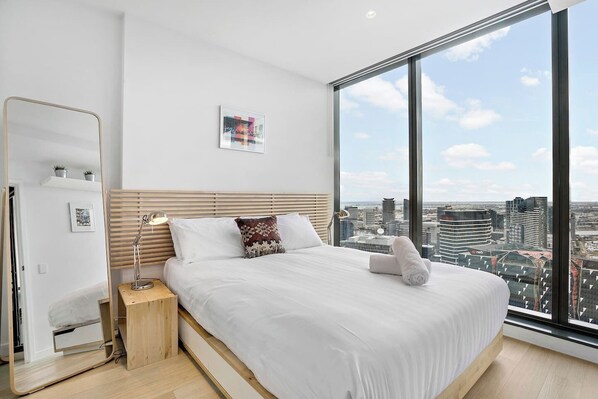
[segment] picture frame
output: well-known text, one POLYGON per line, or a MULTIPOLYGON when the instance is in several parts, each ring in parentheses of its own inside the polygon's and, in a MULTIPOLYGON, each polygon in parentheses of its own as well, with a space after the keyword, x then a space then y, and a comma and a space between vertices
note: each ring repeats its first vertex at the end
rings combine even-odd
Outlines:
POLYGON ((241 151, 257 153, 265 153, 265 115, 224 106, 220 106, 220 148, 241 151))
POLYGON ((94 211, 93 204, 89 202, 69 202, 70 215, 71 227, 71 232, 95 232, 95 216, 94 211))

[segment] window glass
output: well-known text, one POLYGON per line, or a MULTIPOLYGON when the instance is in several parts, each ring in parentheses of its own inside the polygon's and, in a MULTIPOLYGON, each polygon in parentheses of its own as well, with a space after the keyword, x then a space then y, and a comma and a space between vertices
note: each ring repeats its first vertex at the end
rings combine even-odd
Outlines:
POLYGON ((511 292, 510 308, 549 317, 551 312, 552 276, 552 185, 551 149, 552 145, 551 64, 551 22, 549 12, 503 28, 422 59, 423 151, 423 208, 424 256, 435 260, 492 273, 505 279, 511 292))
POLYGON ((340 196, 341 208, 347 210, 351 216, 340 221, 340 245, 372 252, 389 253, 394 236, 409 235, 408 206, 409 165, 408 160, 408 88, 407 65, 342 89, 340 95, 340 196))

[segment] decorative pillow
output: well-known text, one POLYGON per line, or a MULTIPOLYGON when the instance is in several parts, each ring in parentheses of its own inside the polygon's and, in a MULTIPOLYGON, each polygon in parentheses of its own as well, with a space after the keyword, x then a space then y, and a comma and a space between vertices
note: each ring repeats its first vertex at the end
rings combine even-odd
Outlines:
POLYGON ((322 246, 323 244, 321 240, 310 221, 308 216, 293 213, 291 214, 281 215, 277 217, 278 228, 282 243, 286 250, 292 250, 322 246))
POLYGON ((285 249, 281 242, 281 239, 279 234, 276 216, 259 218, 239 218, 235 219, 241 235, 246 258, 253 258, 265 255, 279 253, 284 253, 285 249))
POLYGON ((185 263, 212 260, 216 260, 243 257, 244 252, 239 231, 233 218, 222 217, 218 218, 178 219, 170 219, 169 225, 177 258, 185 263))

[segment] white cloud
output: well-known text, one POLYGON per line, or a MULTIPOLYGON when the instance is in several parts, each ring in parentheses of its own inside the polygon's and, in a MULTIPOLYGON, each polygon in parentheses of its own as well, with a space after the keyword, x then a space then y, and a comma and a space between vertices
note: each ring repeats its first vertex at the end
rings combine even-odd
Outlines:
MULTIPOLYGON (((422 104, 425 112, 435 118, 451 121, 457 121, 462 128, 472 130, 488 126, 500 120, 501 116, 495 110, 483 108, 479 100, 467 100, 466 107, 462 107, 447 97, 445 93, 445 87, 436 83, 426 74, 422 72, 422 104)), ((344 90, 341 94, 341 109, 356 111, 361 100, 373 106, 391 111, 406 110, 408 105, 407 101, 408 93, 408 80, 405 76, 392 83, 378 76, 359 83, 344 90)))
POLYGON ((422 104, 425 112, 428 112, 435 117, 444 117, 450 114, 456 113, 460 110, 459 106, 454 102, 446 97, 445 92, 445 87, 437 84, 426 74, 422 72, 422 104))
MULTIPOLYGON (((474 99, 467 99, 466 108, 460 106, 445 95, 445 90, 444 86, 437 84, 426 74, 422 72, 422 103, 424 111, 434 117, 440 119, 445 119, 449 121, 457 121, 462 128, 469 130, 474 130, 488 126, 500 120, 501 117, 495 110, 482 108, 481 101, 474 99)), ((397 82, 397 86, 404 90, 402 87, 406 87, 406 77, 397 82)))
POLYGON ((394 84, 377 76, 361 82, 347 88, 347 92, 352 98, 366 102, 374 106, 392 111, 407 109, 407 101, 405 97, 394 84))
POLYGON ((370 138, 370 135, 364 132, 357 132, 353 134, 353 137, 358 140, 366 140, 370 138))
POLYGON ((551 79, 551 72, 547 70, 533 70, 529 68, 524 67, 519 71, 523 74, 520 78, 520 83, 527 87, 533 87, 538 86, 542 83, 542 79, 551 79))
POLYGON ((490 155, 487 150, 481 145, 473 143, 466 144, 460 144, 452 146, 442 152, 443 155, 448 158, 478 158, 491 156, 490 155))
POLYGON ((476 61, 482 52, 491 47, 492 43, 504 37, 509 33, 510 27, 506 27, 469 41, 454 47, 445 52, 445 57, 453 62, 462 60, 469 61, 476 61))
POLYGON ((455 168, 474 168, 479 170, 492 171, 497 171, 512 170, 517 167, 511 162, 502 161, 498 163, 494 163, 487 161, 483 161, 482 158, 488 158, 491 154, 481 145, 473 143, 469 143, 467 144, 460 144, 452 146, 442 152, 445 160, 448 165, 455 168))
POLYGON ((533 158, 537 160, 550 160, 551 156, 551 154, 550 150, 544 147, 541 147, 534 151, 531 156, 533 158))
POLYGON ((526 75, 522 75, 524 76, 521 76, 520 80, 523 85, 526 86, 530 87, 537 86, 540 84, 540 80, 539 78, 526 75))
POLYGON ((592 175, 598 175, 598 148, 591 146, 578 146, 572 148, 570 156, 571 158, 571 168, 573 173, 579 173, 579 172, 592 175))
POLYGON ((479 100, 471 99, 468 102, 468 109, 459 119, 459 125, 465 129, 472 130, 479 129, 490 125, 500 120, 501 116, 498 113, 491 109, 483 109, 479 100))
POLYGON ((360 106, 359 105, 358 103, 349 99, 345 96, 341 94, 340 101, 340 110, 343 111, 348 111, 356 109, 360 106))
POLYGON ((586 129, 588 134, 593 135, 598 135, 598 129, 592 129, 588 128, 586 129))
POLYGON ((378 159, 384 161, 408 161, 409 157, 408 148, 402 147, 396 147, 393 151, 389 152, 386 153, 379 156, 378 159))
POLYGON ((439 180, 434 182, 433 185, 444 186, 451 186, 455 184, 451 179, 447 178, 443 178, 439 180))

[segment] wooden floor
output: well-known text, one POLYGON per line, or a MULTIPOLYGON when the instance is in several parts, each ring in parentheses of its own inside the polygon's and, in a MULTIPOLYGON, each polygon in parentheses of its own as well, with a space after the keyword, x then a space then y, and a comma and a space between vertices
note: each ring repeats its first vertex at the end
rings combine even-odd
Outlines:
MULTIPOLYGON (((505 337, 503 350, 497 359, 467 395, 467 399, 507 398, 512 399, 544 398, 573 399, 598 399, 598 365, 567 356, 505 337)), ((54 386, 30 395, 27 399, 45 399, 70 398, 93 399, 128 399, 136 397, 151 399, 185 399, 190 398, 209 399, 222 397, 186 353, 179 351, 179 356, 128 372, 122 359, 117 365, 113 362, 54 386)), ((8 368, 4 364, 0 369, 0 398, 15 398, 11 395, 8 383, 8 368)))

